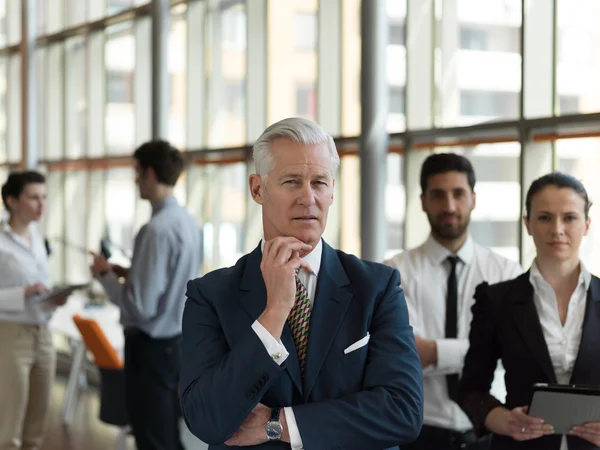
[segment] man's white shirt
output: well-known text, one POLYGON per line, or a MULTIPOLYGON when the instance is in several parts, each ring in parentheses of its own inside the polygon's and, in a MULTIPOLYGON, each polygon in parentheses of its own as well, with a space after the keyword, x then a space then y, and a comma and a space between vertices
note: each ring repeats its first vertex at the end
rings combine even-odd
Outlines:
MULTIPOLYGON (((320 240, 311 253, 307 255, 302 259, 309 264, 312 269, 310 273, 303 269, 298 272, 298 277, 305 287, 311 303, 314 308, 314 304, 318 275, 320 268, 322 252, 322 240, 320 240)), ((276 340, 257 320, 252 324, 252 328, 255 332, 275 362, 280 365, 287 359, 289 353, 281 341, 276 340)), ((292 407, 285 407, 284 412, 286 419, 292 449, 302 449, 303 446, 300 434, 292 407)), ((261 252, 264 247, 264 238, 261 242, 261 252)))
MULTIPOLYGON (((473 298, 476 287, 484 281, 491 284, 515 278, 524 272, 520 265, 474 242, 470 235, 456 255, 460 258, 456 268, 458 284, 457 338, 449 339, 445 337, 445 329, 447 282, 450 271, 450 263, 446 260, 452 253, 430 236, 421 246, 396 255, 384 263, 398 269, 401 275, 401 284, 406 298, 410 322, 416 335, 422 338, 436 341, 438 358, 437 365, 424 368, 424 424, 457 431, 465 431, 472 428, 472 424, 459 406, 448 397, 446 375, 462 372, 465 356, 469 346, 469 333, 472 316, 471 308, 474 302, 473 298)), ((499 368, 496 373, 491 392, 502 402, 506 394, 503 378, 503 369, 499 368)))

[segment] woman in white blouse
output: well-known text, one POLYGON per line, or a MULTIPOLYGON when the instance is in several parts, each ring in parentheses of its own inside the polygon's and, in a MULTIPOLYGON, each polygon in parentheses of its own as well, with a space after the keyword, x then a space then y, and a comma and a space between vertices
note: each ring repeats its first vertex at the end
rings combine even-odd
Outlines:
POLYGON ((14 449, 31 450, 40 448, 46 428, 50 396, 55 374, 55 354, 48 322, 53 311, 66 301, 66 297, 51 301, 45 300, 43 295, 51 287, 46 249, 43 237, 38 230, 36 222, 42 217, 46 199, 45 177, 36 171, 12 173, 2 188, 2 200, 8 213, 7 218, 0 222, 0 406, 1 410, 0 429, 0 449, 14 449))
POLYGON ((589 210, 591 204, 584 186, 573 177, 555 172, 535 180, 527 192, 524 223, 535 244, 536 258, 528 272, 512 280, 492 285, 482 284, 476 289, 470 337, 470 343, 459 388, 459 403, 470 418, 478 434, 493 433, 491 450, 596 450, 600 444, 600 423, 581 424, 572 428, 568 436, 554 435, 552 425, 527 414, 535 383, 599 385, 600 378, 600 280, 589 273, 579 259, 580 244, 590 225, 589 210), (498 358, 502 360, 505 370, 507 397, 504 405, 488 393, 498 358))

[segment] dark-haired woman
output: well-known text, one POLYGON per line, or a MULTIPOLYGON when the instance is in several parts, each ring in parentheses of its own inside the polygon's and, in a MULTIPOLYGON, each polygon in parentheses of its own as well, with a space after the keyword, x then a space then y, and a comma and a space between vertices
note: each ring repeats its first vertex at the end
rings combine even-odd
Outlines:
POLYGON ((529 271, 520 277, 494 285, 482 284, 476 289, 470 337, 470 347, 466 357, 459 392, 459 403, 470 418, 478 434, 493 433, 491 450, 596 450, 600 444, 600 423, 581 424, 573 428, 567 436, 553 434, 553 426, 527 414, 535 383, 572 384, 600 384, 600 280, 589 273, 579 259, 580 244, 590 225, 588 196, 582 184, 571 176, 556 172, 544 176, 533 182, 526 196, 526 212, 524 223, 536 246, 536 257, 529 271), (488 393, 498 358, 504 365, 507 396, 504 405, 488 393))
POLYGON ((42 174, 30 171, 11 174, 2 188, 2 199, 8 214, 7 219, 0 222, 0 449, 5 450, 21 449, 26 450, 40 449, 46 427, 50 395, 55 373, 55 353, 50 332, 47 325, 51 315, 57 306, 64 303, 66 298, 57 299, 51 303, 41 300, 40 296, 48 290, 51 285, 45 243, 35 223, 42 217, 46 198, 45 178, 42 174))

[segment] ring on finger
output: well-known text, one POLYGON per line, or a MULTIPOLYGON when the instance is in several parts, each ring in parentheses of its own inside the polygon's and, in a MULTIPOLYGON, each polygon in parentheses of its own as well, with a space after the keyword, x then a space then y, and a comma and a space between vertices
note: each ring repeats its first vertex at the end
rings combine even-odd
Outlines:
POLYGON ((521 429, 521 433, 525 433, 526 431, 526 427, 522 427, 521 429))

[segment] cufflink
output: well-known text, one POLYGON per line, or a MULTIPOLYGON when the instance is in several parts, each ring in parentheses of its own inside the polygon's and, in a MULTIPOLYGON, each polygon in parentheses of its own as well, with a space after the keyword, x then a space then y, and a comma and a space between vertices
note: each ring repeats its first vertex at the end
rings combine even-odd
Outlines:
POLYGON ((281 358, 282 355, 281 352, 279 352, 271 354, 272 359, 276 360, 277 359, 281 358))

